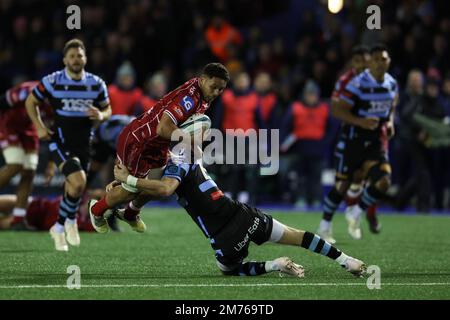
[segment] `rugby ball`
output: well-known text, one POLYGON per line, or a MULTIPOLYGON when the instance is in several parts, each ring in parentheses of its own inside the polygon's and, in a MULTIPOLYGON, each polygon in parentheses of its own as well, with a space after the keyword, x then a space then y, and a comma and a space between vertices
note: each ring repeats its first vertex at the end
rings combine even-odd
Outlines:
POLYGON ((206 115, 202 114, 195 114, 190 117, 183 123, 178 127, 185 132, 192 134, 196 132, 200 132, 201 130, 206 131, 210 129, 211 127, 211 122, 210 118, 206 115))

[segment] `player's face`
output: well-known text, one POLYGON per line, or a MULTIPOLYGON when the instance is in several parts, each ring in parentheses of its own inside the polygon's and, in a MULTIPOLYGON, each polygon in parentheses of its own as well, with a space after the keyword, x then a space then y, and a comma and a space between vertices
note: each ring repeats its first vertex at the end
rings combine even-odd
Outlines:
POLYGON ((388 71, 390 64, 391 60, 387 51, 376 51, 378 52, 374 52, 371 56, 371 59, 369 65, 372 74, 376 77, 382 77, 388 71))
POLYGON ((66 53, 66 54, 63 60, 66 67, 73 73, 77 74, 81 72, 84 68, 86 64, 87 60, 84 50, 81 48, 70 48, 66 53))
POLYGON ((206 101, 209 103, 211 102, 220 95, 221 95, 224 90, 226 87, 227 83, 225 80, 215 77, 210 78, 208 77, 203 77, 200 79, 201 83, 200 87, 202 91, 202 93, 206 101))
POLYGON ((370 56, 369 54, 357 54, 352 57, 351 62, 352 67, 356 70, 357 73, 359 73, 365 70, 369 66, 370 56))

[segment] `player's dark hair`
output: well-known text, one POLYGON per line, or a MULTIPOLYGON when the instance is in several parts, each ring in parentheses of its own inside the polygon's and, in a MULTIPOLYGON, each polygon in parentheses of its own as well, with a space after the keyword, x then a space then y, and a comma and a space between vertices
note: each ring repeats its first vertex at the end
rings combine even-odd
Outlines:
POLYGON ((370 50, 370 54, 374 54, 376 52, 381 52, 385 51, 388 52, 387 46, 383 44, 377 44, 373 46, 372 46, 370 50))
POLYGON ((81 48, 85 53, 86 51, 84 44, 81 40, 77 39, 72 39, 65 43, 63 50, 63 56, 65 56, 68 50, 72 48, 81 48))
POLYGON ((228 71, 225 66, 220 63, 209 63, 204 67, 202 71, 202 75, 205 75, 211 78, 216 77, 224 80, 227 82, 231 81, 230 80, 230 76, 228 71))
POLYGON ((354 47, 353 47, 351 52, 351 56, 361 55, 368 54, 369 52, 369 48, 365 45, 358 45, 354 47))

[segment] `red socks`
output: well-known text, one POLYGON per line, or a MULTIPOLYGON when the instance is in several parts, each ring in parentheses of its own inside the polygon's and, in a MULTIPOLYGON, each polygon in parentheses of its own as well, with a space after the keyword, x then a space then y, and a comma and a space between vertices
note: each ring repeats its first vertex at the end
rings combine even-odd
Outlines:
POLYGON ((14 225, 15 224, 16 224, 20 223, 24 221, 24 217, 22 217, 14 216, 13 219, 14 220, 10 223, 14 225))
POLYGON ((106 210, 110 209, 110 208, 106 202, 106 198, 105 197, 101 199, 92 207, 92 211, 93 215, 98 216, 103 216, 103 215, 106 211, 106 210))
POLYGON ((367 210, 367 218, 370 219, 374 219, 376 216, 376 212, 377 206, 375 205, 370 206, 367 210))

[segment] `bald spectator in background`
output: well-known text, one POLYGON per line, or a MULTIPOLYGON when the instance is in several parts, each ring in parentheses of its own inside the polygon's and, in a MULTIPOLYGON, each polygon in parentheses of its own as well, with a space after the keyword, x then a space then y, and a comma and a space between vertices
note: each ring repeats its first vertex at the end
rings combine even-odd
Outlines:
POLYGON ((116 78, 115 84, 108 86, 108 90, 111 102, 112 110, 112 115, 128 115, 130 116, 139 114, 139 104, 143 95, 142 90, 136 86, 136 77, 134 68, 130 62, 126 61, 118 68, 116 78))
POLYGON ((168 88, 167 80, 165 76, 162 72, 157 72, 146 81, 145 86, 145 95, 143 95, 139 103, 141 112, 145 112, 152 108, 156 103, 160 99, 167 93, 167 86, 168 88))

